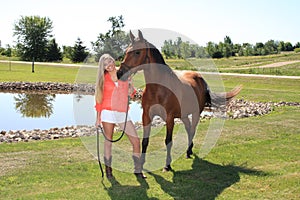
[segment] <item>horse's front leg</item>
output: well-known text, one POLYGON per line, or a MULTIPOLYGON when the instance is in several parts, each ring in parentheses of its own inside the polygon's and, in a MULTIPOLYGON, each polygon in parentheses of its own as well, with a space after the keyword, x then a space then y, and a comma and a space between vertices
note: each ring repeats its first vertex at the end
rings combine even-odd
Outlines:
POLYGON ((172 158, 171 157, 172 140, 173 131, 174 125, 174 117, 167 117, 166 124, 167 133, 166 135, 165 144, 167 149, 166 166, 164 167, 164 171, 168 171, 172 170, 171 165, 172 158))
POLYGON ((141 161, 142 169, 145 162, 146 153, 149 142, 149 138, 151 129, 151 119, 148 113, 144 111, 142 116, 143 126, 143 131, 142 148, 141 161))

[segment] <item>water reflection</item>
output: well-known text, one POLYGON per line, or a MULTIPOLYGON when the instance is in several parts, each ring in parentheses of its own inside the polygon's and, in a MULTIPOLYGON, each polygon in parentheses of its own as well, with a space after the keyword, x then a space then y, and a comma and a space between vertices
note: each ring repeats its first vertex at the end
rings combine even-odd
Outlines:
MULTIPOLYGON (((35 93, 6 93, 0 92, 0 130, 20 130, 47 129, 57 127, 62 127, 76 125, 95 125, 95 118, 96 114, 94 106, 95 102, 93 95, 67 94, 57 94, 35 93)), ((136 102, 131 102, 129 113, 134 122, 141 122, 142 110, 140 104, 136 102)))
POLYGON ((53 112, 53 102, 55 99, 55 94, 32 94, 26 93, 22 94, 18 94, 14 96, 15 104, 15 110, 22 114, 22 117, 28 117, 37 118, 44 117, 49 118, 53 112))
POLYGON ((61 127, 76 125, 74 120, 73 105, 72 101, 74 96, 71 94, 57 94, 35 93, 4 93, 0 92, 0 131, 3 130, 7 131, 10 130, 20 130, 47 129, 56 127, 60 128, 61 127))

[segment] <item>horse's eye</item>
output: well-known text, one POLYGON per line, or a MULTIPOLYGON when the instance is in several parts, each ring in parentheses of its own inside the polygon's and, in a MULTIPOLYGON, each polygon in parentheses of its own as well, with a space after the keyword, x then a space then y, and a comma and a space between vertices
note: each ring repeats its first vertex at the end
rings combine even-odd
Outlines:
POLYGON ((136 51, 135 54, 135 55, 139 55, 140 53, 140 51, 136 51))

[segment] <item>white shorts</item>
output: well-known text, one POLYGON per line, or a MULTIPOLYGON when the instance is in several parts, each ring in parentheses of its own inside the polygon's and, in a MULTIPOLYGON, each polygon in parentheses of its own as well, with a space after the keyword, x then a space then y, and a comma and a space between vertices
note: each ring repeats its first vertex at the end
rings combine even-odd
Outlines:
MULTIPOLYGON (((101 120, 102 122, 115 123, 124 123, 126 118, 126 112, 121 112, 109 110, 102 110, 101 115, 101 120)), ((131 121, 131 119, 129 115, 127 115, 127 121, 131 121)))

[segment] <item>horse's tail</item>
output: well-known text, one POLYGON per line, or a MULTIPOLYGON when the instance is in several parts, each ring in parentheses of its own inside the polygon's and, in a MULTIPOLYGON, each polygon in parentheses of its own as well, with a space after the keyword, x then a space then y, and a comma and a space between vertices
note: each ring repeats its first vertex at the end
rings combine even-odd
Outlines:
POLYGON ((208 89, 207 88, 206 97, 206 106, 211 107, 219 107, 223 105, 227 105, 232 99, 233 98, 240 93, 241 89, 242 89, 242 85, 238 85, 240 86, 237 86, 233 89, 231 91, 227 92, 218 93, 212 92, 208 89))

